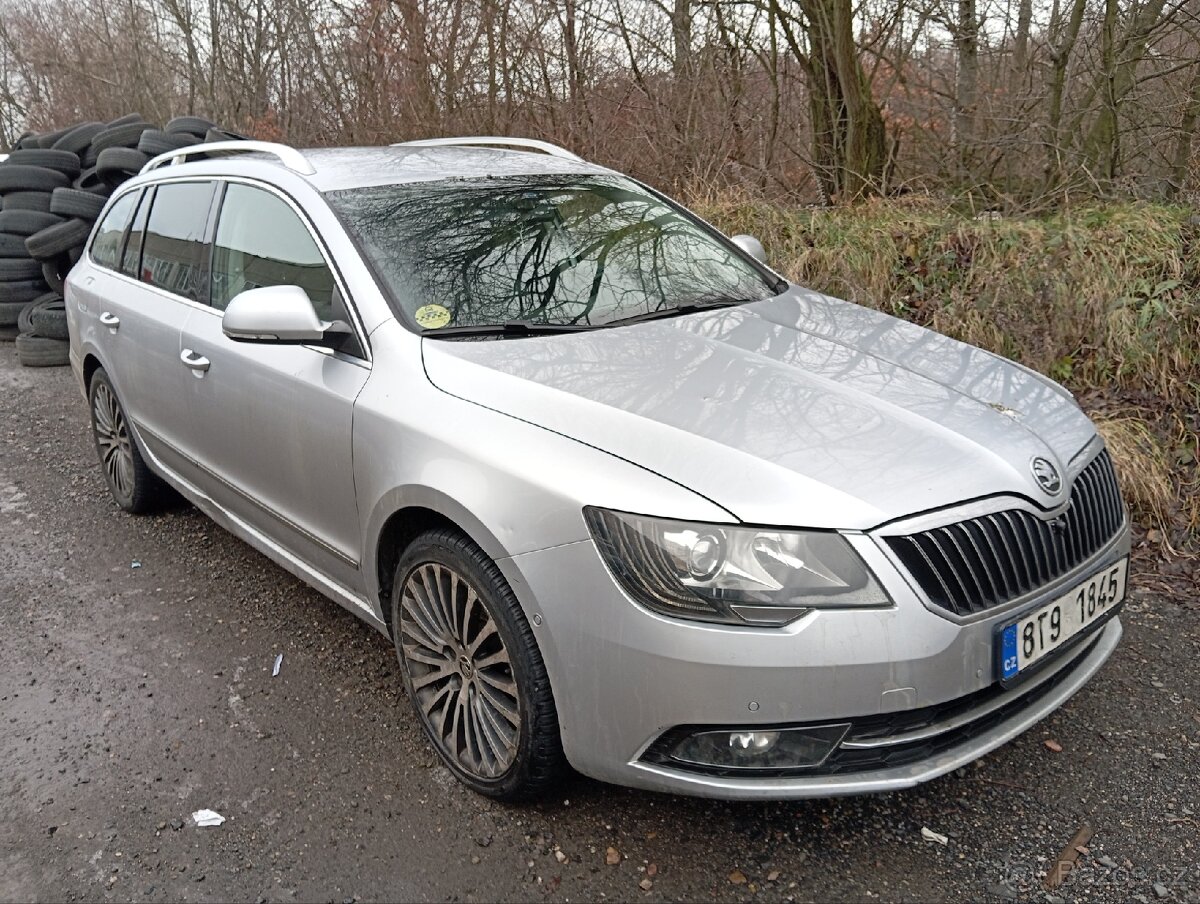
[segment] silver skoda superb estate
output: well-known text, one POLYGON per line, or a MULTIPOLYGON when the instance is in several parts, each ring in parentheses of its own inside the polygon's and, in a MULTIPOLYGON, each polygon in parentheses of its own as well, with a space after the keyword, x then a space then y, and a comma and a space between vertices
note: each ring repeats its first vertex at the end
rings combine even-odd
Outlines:
POLYGON ((792 285, 768 268, 751 236, 727 238, 670 200, 628 178, 541 142, 478 137, 415 142, 391 147, 304 151, 254 141, 187 149, 157 158, 112 197, 67 285, 72 364, 88 402, 103 475, 122 509, 147 512, 170 485, 216 521, 393 639, 417 719, 451 772, 479 793, 511 798, 544 792, 567 764, 591 777, 641 788, 726 798, 795 798, 900 789, 945 773, 1008 741, 1062 704, 1097 671, 1119 642, 1129 547, 1127 516, 1104 443, 1066 390, 1019 365, 892 317, 792 285))

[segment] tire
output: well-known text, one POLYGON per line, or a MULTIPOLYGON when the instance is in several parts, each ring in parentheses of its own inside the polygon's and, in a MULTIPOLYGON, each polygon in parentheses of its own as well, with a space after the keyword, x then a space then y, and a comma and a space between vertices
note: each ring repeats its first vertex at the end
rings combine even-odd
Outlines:
POLYGON ((40 304, 54 300, 59 300, 62 298, 56 293, 46 293, 31 301, 25 304, 20 312, 16 323, 21 333, 29 333, 33 332, 33 324, 30 316, 34 308, 40 304))
POLYGON ((564 762, 555 706, 545 667, 533 633, 517 600, 496 564, 473 542, 454 530, 440 529, 421 534, 403 554, 397 566, 391 597, 392 628, 404 682, 421 726, 447 767, 459 780, 480 794, 503 800, 529 799, 549 791, 563 770, 564 762), (455 618, 445 619, 441 605, 451 605, 455 618), (486 678, 474 665, 487 659, 486 678), (448 572, 457 576, 457 583, 436 577, 448 572), (482 710, 492 718, 482 720, 477 714, 482 710), (444 670, 444 676, 430 680, 430 676, 444 670), (457 714, 464 713, 459 732, 457 714), (474 745, 467 739, 474 729, 474 745), (442 729, 449 723, 449 738, 442 729))
POLYGON ((180 116, 172 119, 165 126, 164 131, 173 134, 183 133, 193 135, 198 138, 203 138, 209 130, 217 127, 215 123, 201 117, 189 116, 180 116))
POLYGON ((205 133, 204 140, 207 143, 222 141, 228 141, 251 140, 249 137, 242 134, 219 128, 212 128, 205 133))
POLYGON ((69 219, 50 226, 26 238, 26 247, 29 253, 35 260, 44 261, 65 253, 71 248, 86 241, 91 231, 91 224, 81 219, 69 219))
POLYGON ((108 148, 100 152, 95 170, 105 182, 114 188, 138 172, 150 158, 146 154, 131 148, 108 148))
POLYGON ((0 328, 4 328, 15 327, 19 329, 22 317, 26 308, 30 305, 30 301, 9 302, 11 301, 0 301, 0 328))
POLYGON ((95 193, 71 188, 61 188, 54 191, 50 197, 49 204, 49 211, 58 215, 66 217, 73 217, 93 223, 105 206, 107 199, 95 193))
POLYGON ((7 258, 28 258, 28 253, 24 244, 24 237, 5 233, 0 233, 0 259, 7 258))
POLYGON ((117 504, 125 511, 136 514, 146 513, 157 509, 167 498, 167 487, 146 465, 133 435, 129 431, 128 420, 104 368, 95 370, 88 388, 89 409, 94 443, 109 490, 117 504))
MULTIPOLYGON (((34 280, 0 282, 0 304, 26 304, 47 292, 48 287, 41 278, 34 280)), ((14 313, 12 322, 16 322, 14 313)))
POLYGON ((72 267, 82 258, 85 246, 84 244, 80 244, 69 249, 67 253, 67 257, 72 267))
POLYGON ((39 167, 60 172, 69 178, 73 178, 79 174, 81 168, 78 156, 70 151, 46 149, 36 150, 18 150, 11 153, 6 163, 39 167))
POLYGON ((136 149, 152 157, 177 150, 200 143, 200 138, 190 133, 171 133, 155 130, 148 130, 142 134, 136 149))
POLYGON ((53 214, 26 210, 0 211, 0 231, 13 235, 30 236, 48 227, 62 222, 62 218, 53 214))
POLYGON ((97 134, 105 128, 104 123, 94 122, 79 124, 72 128, 52 145, 52 149, 68 151, 78 155, 83 153, 97 134))
POLYGON ((65 291, 65 278, 57 260, 50 260, 42 263, 41 271, 43 279, 53 292, 62 295, 65 291))
POLYGON ((72 184, 73 189, 99 194, 107 198, 110 189, 97 172, 94 166, 82 171, 80 175, 72 184))
POLYGON ((19 191, 6 194, 3 198, 2 210, 31 210, 41 212, 51 212, 50 202, 51 198, 50 193, 39 191, 19 191))
POLYGON ((38 147, 42 149, 50 149, 55 142, 59 140, 69 132, 72 127, 68 127, 46 133, 43 133, 38 136, 38 147))
POLYGON ((108 127, 96 135, 91 142, 90 150, 99 156, 105 149, 116 148, 135 149, 142 133, 148 129, 153 128, 148 123, 137 121, 108 127))
POLYGON ((17 326, 0 326, 0 342, 14 342, 17 337, 21 332, 17 326))
POLYGON ((67 176, 56 170, 20 164, 10 164, 6 161, 0 168, 0 192, 5 194, 16 191, 51 191, 55 188, 68 186, 70 182, 67 176))
POLYGON ((111 128, 138 123, 143 123, 147 129, 153 127, 146 121, 142 115, 138 113, 131 113, 115 119, 106 124, 105 128, 111 128))
POLYGON ((0 281, 10 282, 36 279, 41 277, 41 266, 37 261, 28 259, 14 258, 0 258, 0 281))
POLYGON ((64 341, 69 339, 69 335, 65 307, 65 302, 59 297, 52 300, 37 302, 32 305, 29 317, 33 327, 32 334, 46 338, 64 341))
POLYGON ((69 364, 69 343, 63 340, 51 339, 22 332, 16 339, 16 347, 18 358, 23 366, 32 367, 41 367, 64 366, 69 364))

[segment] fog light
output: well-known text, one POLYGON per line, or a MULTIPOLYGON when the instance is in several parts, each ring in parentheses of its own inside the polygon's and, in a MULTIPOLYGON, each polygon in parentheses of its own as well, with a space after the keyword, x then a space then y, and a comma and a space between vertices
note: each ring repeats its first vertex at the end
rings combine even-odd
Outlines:
POLYGON ((703 731, 690 734, 676 743, 669 753, 670 759, 691 765, 725 770, 752 770, 779 771, 820 765, 840 742, 849 728, 848 724, 762 730, 754 729, 703 731))
POLYGON ((729 745, 734 748, 745 751, 750 750, 757 752, 764 752, 774 746, 778 739, 780 733, 773 731, 765 732, 735 732, 729 734, 729 745))

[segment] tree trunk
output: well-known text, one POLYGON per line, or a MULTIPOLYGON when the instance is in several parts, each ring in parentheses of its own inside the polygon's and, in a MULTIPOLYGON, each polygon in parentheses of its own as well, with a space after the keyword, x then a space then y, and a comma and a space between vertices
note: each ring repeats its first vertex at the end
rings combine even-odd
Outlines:
POLYGON ((887 159, 887 134, 880 109, 874 98, 859 56, 855 40, 851 0, 799 0, 805 15, 809 53, 803 53, 790 26, 782 21, 784 14, 777 0, 773 0, 773 11, 784 26, 785 37, 806 72, 810 112, 813 132, 813 164, 823 188, 830 199, 853 200, 882 191, 887 159))
POLYGON ((671 23, 673 43, 673 56, 672 61, 673 73, 677 79, 686 78, 691 70, 692 24, 692 0, 674 0, 671 17, 671 23))
POLYGON ((1188 95, 1175 145, 1170 172, 1165 188, 1165 192, 1168 198, 1175 198, 1185 186, 1193 150, 1193 142, 1200 116, 1200 63, 1193 65, 1193 72, 1188 95))
POLYGON ((1046 145, 1046 181, 1048 186, 1053 187, 1061 181, 1063 159, 1063 141, 1062 120, 1067 68, 1078 37, 1087 0, 1074 0, 1065 32, 1059 41, 1059 32, 1062 25, 1056 0, 1050 26, 1050 40, 1052 64, 1049 91, 1049 104, 1046 145))
POLYGON ((978 25, 975 0, 958 0, 958 16, 954 38, 957 51, 958 70, 957 74, 954 115, 955 143, 957 150, 958 178, 961 184, 969 180, 973 159, 974 127, 977 99, 978 71, 978 25))
POLYGON ((1121 105, 1135 87, 1137 66, 1145 57, 1151 35, 1160 22, 1167 0, 1149 0, 1137 10, 1119 42, 1116 37, 1118 0, 1106 0, 1105 17, 1102 35, 1102 67, 1091 95, 1101 94, 1102 100, 1101 110, 1088 132, 1083 145, 1085 162, 1104 181, 1111 181, 1119 173, 1119 117, 1121 105))
POLYGON ((1116 62, 1115 39, 1117 16, 1117 0, 1105 0, 1105 10, 1101 33, 1101 72, 1098 78, 1101 84, 1101 110, 1090 131, 1085 146, 1086 158, 1095 171, 1095 176, 1102 185, 1108 185, 1116 175, 1118 148, 1117 100, 1115 94, 1116 62))
POLYGON ((1032 0, 1019 0, 1017 28, 1014 43, 1014 51, 1013 66, 1018 78, 1023 77, 1028 61, 1028 53, 1029 39, 1032 16, 1032 0))

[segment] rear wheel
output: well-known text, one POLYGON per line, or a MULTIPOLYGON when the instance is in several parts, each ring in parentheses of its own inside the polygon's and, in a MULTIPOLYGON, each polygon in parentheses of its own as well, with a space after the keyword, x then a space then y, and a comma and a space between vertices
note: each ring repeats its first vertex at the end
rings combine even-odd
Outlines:
POLYGON ((392 626, 405 685, 423 728, 446 765, 462 782, 481 794, 505 800, 534 797, 551 787, 561 772, 563 761, 556 710, 544 664, 532 632, 517 601, 495 563, 470 540, 451 530, 434 530, 419 536, 403 555, 397 569, 392 596, 392 626))
POLYGON ((132 513, 145 513, 158 508, 166 493, 166 486, 145 464, 129 426, 124 410, 106 373, 101 368, 93 375, 89 388, 89 399, 93 437, 108 488, 114 499, 121 508, 132 513))

